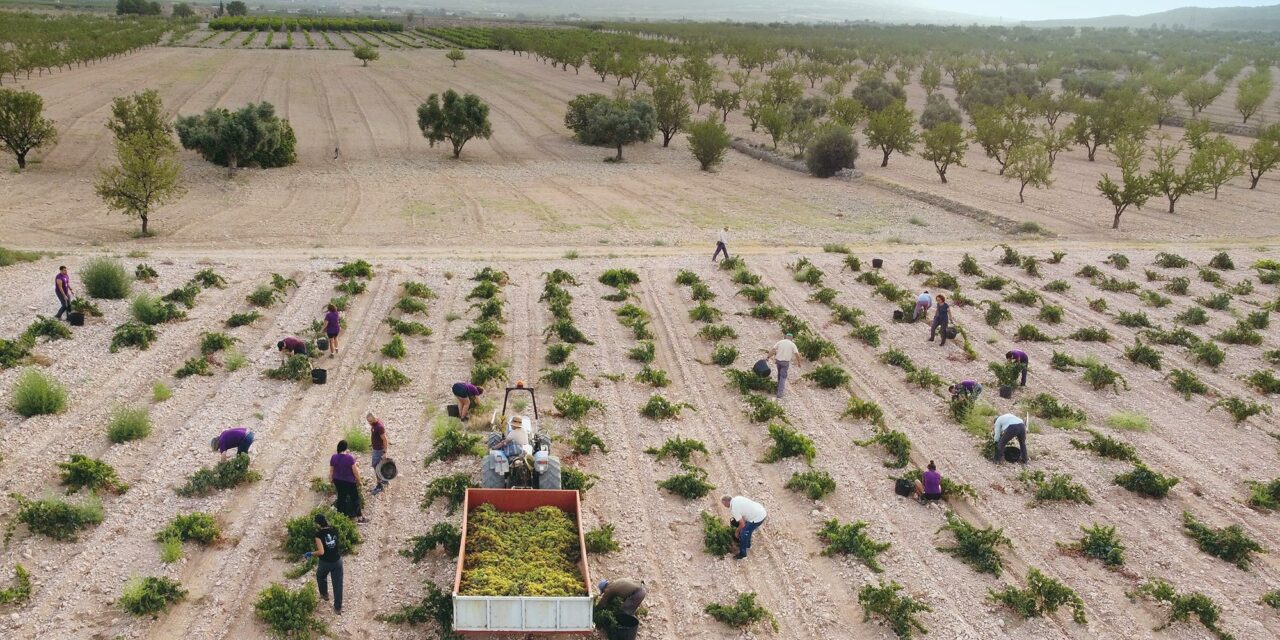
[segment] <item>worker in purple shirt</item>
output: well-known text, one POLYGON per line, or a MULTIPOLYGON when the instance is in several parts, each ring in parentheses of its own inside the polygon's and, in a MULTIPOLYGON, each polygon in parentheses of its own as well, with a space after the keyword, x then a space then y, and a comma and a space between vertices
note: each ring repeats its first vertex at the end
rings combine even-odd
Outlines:
POLYGON ((453 394, 457 399, 457 403, 459 408, 459 419, 464 420, 468 419, 469 411, 475 398, 484 393, 484 389, 468 382, 457 382, 452 385, 451 390, 453 394))
POLYGON ((234 448, 238 454, 247 454, 255 438, 254 432, 243 427, 238 427, 225 430, 211 440, 211 449, 220 453, 225 460, 228 451, 234 448))
POLYGON ((71 311, 71 303, 73 296, 67 266, 59 266, 59 272, 55 277, 55 291, 60 303, 60 307, 58 311, 55 315, 55 319, 62 319, 64 314, 70 315, 71 311))
POLYGON ((283 353, 287 352, 288 355, 295 355, 300 354, 305 356, 308 352, 308 348, 305 342, 296 337, 290 336, 277 342, 277 350, 283 353))
POLYGON ((980 395, 983 389, 981 384, 972 380, 965 380, 947 387, 953 401, 963 399, 971 401, 976 400, 980 395))
POLYGON ((1029 360, 1028 356, 1025 352, 1018 350, 1012 350, 1006 353, 1006 360, 1009 362, 1017 362, 1021 364, 1021 375, 1020 386, 1025 387, 1027 378, 1029 360))
POLYGON ((341 323, 339 312, 334 304, 328 304, 327 311, 323 319, 325 333, 328 339, 329 351, 330 357, 334 357, 338 350, 338 344, 337 339, 340 333, 341 323))
POLYGON ((347 452, 350 447, 345 439, 338 442, 335 453, 330 457, 330 478, 335 487, 336 498, 335 509, 359 523, 364 523, 368 521, 363 515, 360 494, 360 476, 354 456, 347 452))
POLYGON ((931 460, 928 464, 926 471, 922 474, 922 479, 914 482, 914 496, 920 501, 938 500, 942 499, 943 495, 941 484, 942 479, 941 475, 937 470, 934 462, 931 460))

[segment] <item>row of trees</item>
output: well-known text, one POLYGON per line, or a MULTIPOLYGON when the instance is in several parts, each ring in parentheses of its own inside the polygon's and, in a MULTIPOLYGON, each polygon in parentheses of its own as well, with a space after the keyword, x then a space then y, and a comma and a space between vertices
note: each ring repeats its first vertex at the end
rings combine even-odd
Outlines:
POLYGON ((76 15, 55 17, 28 13, 0 12, 0 85, 6 75, 13 81, 18 81, 20 73, 29 78, 33 71, 48 72, 58 68, 77 66, 101 59, 132 52, 140 48, 156 44, 172 26, 169 21, 158 18, 132 18, 118 19, 76 15))
POLYGON ((208 22, 211 30, 232 31, 374 31, 378 32, 401 31, 404 26, 400 23, 387 20, 367 18, 309 17, 286 18, 257 16, 232 16, 214 18, 208 22))

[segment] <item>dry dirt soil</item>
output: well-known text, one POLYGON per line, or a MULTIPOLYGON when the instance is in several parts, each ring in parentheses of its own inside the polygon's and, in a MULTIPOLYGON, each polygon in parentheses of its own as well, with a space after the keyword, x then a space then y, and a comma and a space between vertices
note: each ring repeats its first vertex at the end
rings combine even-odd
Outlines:
MULTIPOLYGON (((1111 213, 1090 187, 1107 160, 1090 165, 1077 150, 1061 156, 1057 183, 1018 206, 1015 189, 977 156, 946 188, 935 184, 923 161, 895 157, 885 171, 863 161, 868 174, 1046 227, 1060 238, 1015 237, 862 181, 819 181, 733 153, 716 174, 699 173, 682 140, 627 148, 624 165, 599 162, 609 151, 575 145, 562 127, 563 102, 577 93, 613 87, 507 54, 475 52, 455 71, 439 52, 383 51, 383 60, 363 69, 345 52, 159 49, 31 81, 60 127, 63 139, 26 172, 0 174, 2 244, 64 254, 0 269, 0 335, 8 339, 57 306, 49 290, 55 269, 102 253, 153 265, 161 277, 135 288, 164 294, 206 267, 227 276, 229 287, 204 291, 185 320, 163 326, 150 350, 107 351, 113 328, 128 319, 128 301, 100 301, 106 317, 76 329, 73 340, 38 345, 36 361, 71 391, 66 413, 28 419, 0 406, 0 494, 58 494, 57 463, 77 452, 106 460, 132 488, 104 499, 106 520, 73 543, 56 543, 19 527, 0 560, 0 585, 19 562, 33 572, 32 602, 0 610, 0 636, 19 638, 259 638, 267 633, 250 611, 254 596, 291 566, 279 551, 284 522, 325 501, 307 483, 324 473, 334 443, 369 410, 385 418, 403 477, 370 502, 362 546, 346 561, 347 603, 343 617, 322 613, 337 638, 431 637, 434 630, 389 626, 373 618, 420 598, 423 579, 447 586, 454 562, 436 552, 416 565, 398 554, 408 539, 447 519, 443 505, 418 506, 430 479, 477 469, 475 459, 420 466, 432 444, 430 422, 472 365, 469 345, 456 339, 470 320, 470 275, 487 264, 510 272, 501 354, 513 378, 534 382, 546 366, 541 274, 560 267, 576 276, 574 320, 595 344, 578 346, 572 357, 586 375, 573 388, 606 406, 586 419, 610 449, 567 461, 600 479, 584 498, 586 526, 615 523, 621 552, 590 558, 594 577, 640 577, 652 587, 642 638, 891 638, 889 629, 864 619, 855 595, 864 583, 891 578, 934 609, 920 620, 940 638, 1204 638, 1204 628, 1182 622, 1160 632, 1166 608, 1125 595, 1145 577, 1163 577, 1185 592, 1202 591, 1223 607, 1223 627, 1240 639, 1280 636, 1280 617, 1258 599, 1280 585, 1278 516, 1246 507, 1247 483, 1280 476, 1273 415, 1238 423, 1210 406, 1218 395, 1275 404, 1246 386, 1240 377, 1270 367, 1262 352, 1280 348, 1271 330, 1260 346, 1225 346, 1227 360, 1217 371, 1190 361, 1185 348, 1162 347, 1164 370, 1155 372, 1123 358, 1137 331, 1116 324, 1117 312, 1142 310, 1160 327, 1217 289, 1191 269, 1151 267, 1157 249, 1175 251, 1205 265, 1220 245, 1229 247, 1238 269, 1224 273, 1227 288, 1254 277, 1247 265, 1275 257, 1274 176, 1250 193, 1236 182, 1217 200, 1188 196, 1172 216, 1155 206, 1128 214, 1119 234, 1107 229, 1111 213), (151 87, 180 115, 262 99, 274 102, 299 133, 299 164, 285 170, 226 172, 183 152, 190 192, 155 216, 156 238, 132 239, 132 221, 107 212, 92 193, 93 175, 112 156, 105 126, 111 97, 151 87), (1023 322, 1063 339, 1079 327, 1106 326, 1111 342, 1017 343, 1031 354, 1031 383, 1014 401, 1043 391, 1086 413, 1088 426, 1133 445, 1149 467, 1182 479, 1165 501, 1143 499, 1112 483, 1128 466, 1070 446, 1084 432, 1059 430, 1032 418, 1031 469, 1071 474, 1094 502, 1033 505, 1016 466, 998 467, 979 457, 978 439, 947 418, 942 389, 919 389, 877 356, 895 347, 946 379, 991 381, 986 364, 1000 360, 1023 322), (780 337, 777 322, 751 318, 729 275, 707 262, 708 239, 726 223, 774 300, 836 346, 835 363, 853 376, 848 388, 824 390, 801 378, 815 363, 796 364, 785 419, 819 447, 813 465, 836 478, 837 491, 817 503, 783 487, 804 461, 761 462, 770 439, 709 357, 713 345, 698 337, 689 290, 673 283, 678 269, 693 270, 711 288, 745 368, 780 337), (1072 284, 1030 308, 1006 303, 1014 318, 991 329, 975 306, 953 309, 978 358, 927 341, 925 326, 891 323, 891 305, 817 245, 848 242, 863 259, 885 258, 884 276, 914 292, 926 277, 906 273, 909 261, 923 258, 952 274, 966 250, 987 270, 1036 291, 1055 278, 1072 284), (935 460, 945 477, 972 485, 978 497, 945 505, 976 524, 1000 527, 1010 539, 1001 578, 979 573, 935 548, 951 544, 941 505, 923 507, 894 495, 883 449, 851 444, 874 433, 870 424, 839 418, 851 395, 880 404, 889 426, 910 436, 913 467, 935 460), (303 331, 336 293, 328 268, 364 256, 378 272, 346 314, 348 328, 324 386, 266 380, 278 337, 303 331), (460 162, 420 138, 413 111, 426 95, 450 87, 477 92, 493 106, 494 139, 469 143, 460 162), (402 281, 424 281, 440 295, 423 321, 434 335, 407 339, 409 356, 397 364, 413 381, 398 393, 374 392, 361 364, 379 362, 402 281), (207 439, 235 424, 255 428, 254 463, 262 481, 205 498, 179 498, 172 489, 213 459, 207 439), (639 273, 635 301, 651 315, 658 360, 672 382, 660 391, 632 379, 641 367, 626 356, 637 341, 617 320, 597 276, 619 266, 639 273), (746 562, 703 553, 699 513, 724 514, 714 498, 721 493, 744 494, 764 502, 771 514, 746 562), (1024 583, 1032 566, 1076 589, 1087 605, 1087 626, 1062 613, 1028 621, 985 601, 989 589, 1024 583), (676 435, 703 440, 711 453, 697 460, 717 488, 704 500, 687 501, 656 489, 678 466, 642 453, 676 435), (1214 526, 1237 524, 1269 550, 1247 572, 1202 552, 1180 530, 1183 510, 1214 526), (162 565, 154 535, 175 513, 209 511, 221 521, 226 541, 207 550, 188 543, 183 561, 162 565), (840 304, 859 308, 884 331, 879 349, 859 342, 785 267, 802 256, 816 263, 840 304), (191 596, 157 620, 133 619, 112 604, 134 575, 164 575, 180 580, 191 596), (815 532, 829 519, 867 522, 870 536, 890 543, 878 575, 854 559, 824 556, 815 532), (1107 293, 1074 273, 1086 265, 1159 292, 1143 271, 1191 279, 1190 293, 1161 308, 1144 307, 1135 294, 1107 293), (179 380, 173 376, 208 330, 232 333, 249 362, 241 370, 179 380), (1059 549, 1092 523, 1116 525, 1128 562, 1119 572, 1059 549), (748 590, 778 618, 779 632, 730 630, 702 611, 748 590), (273 271, 301 284, 252 326, 228 330, 222 324, 273 271), (1048 368, 1052 351, 1095 356, 1125 376, 1129 389, 1094 390, 1075 372, 1048 368), (149 406, 155 430, 146 439, 113 446, 104 435, 109 413, 118 405, 149 406), (693 405, 679 420, 651 421, 637 412, 653 392, 693 405), (1162 378, 1170 368, 1193 369, 1213 391, 1184 401, 1162 378), (996 263, 1003 240, 1040 259, 1041 278, 996 263), (1105 420, 1118 411, 1140 412, 1152 425, 1145 433, 1109 429, 1105 420), (1064 307, 1061 325, 1036 320, 1039 305, 1064 307), (1117 249, 1133 260, 1125 272, 1103 262, 1117 249), (173 386, 171 400, 151 400, 155 381, 173 386), (1044 262, 1054 249, 1068 251, 1060 265, 1044 262), (1089 310, 1097 297, 1108 300, 1106 313, 1089 310)), ((1276 285, 1260 285, 1191 331, 1206 339, 1277 298, 1276 285)), ((1006 292, 984 291, 962 275, 963 293, 974 301, 999 300, 1006 292)), ((7 399, 19 370, 0 371, 0 397, 7 399)), ((570 421, 546 415, 546 429, 567 435, 570 421)), ((554 389, 537 383, 541 406, 550 407, 554 389)), ((987 392, 986 400, 1002 411, 1016 406, 987 392)), ((8 520, 16 505, 6 497, 0 515, 8 520)))

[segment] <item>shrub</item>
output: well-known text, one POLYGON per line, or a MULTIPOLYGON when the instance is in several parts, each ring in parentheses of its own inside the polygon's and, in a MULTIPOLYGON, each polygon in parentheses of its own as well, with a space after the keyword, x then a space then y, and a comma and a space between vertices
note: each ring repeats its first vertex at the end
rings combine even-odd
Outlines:
POLYGON ((880 355, 879 359, 884 364, 897 367, 909 372, 914 370, 916 367, 913 361, 902 351, 896 348, 891 348, 880 355))
POLYGON ((1003 530, 991 528, 979 529, 949 510, 946 514, 947 524, 938 531, 949 531, 956 537, 956 546, 937 548, 956 557, 981 573, 990 573, 998 577, 1002 574, 1001 559, 998 547, 1003 546, 1011 546, 1011 541, 1003 534, 1003 530))
POLYGON ((1113 253, 1103 262, 1110 264, 1119 270, 1126 270, 1130 263, 1128 258, 1123 254, 1117 253, 1113 253))
POLYGON ((880 332, 881 328, 877 325, 866 324, 857 326, 851 331, 850 336, 860 340, 865 344, 874 348, 880 346, 880 332))
POLYGON ((1233 261, 1228 254, 1224 252, 1220 252, 1210 259, 1209 264, 1210 267, 1221 270, 1233 270, 1235 269, 1233 261))
POLYGON ((393 336, 391 340, 382 347, 380 351, 383 356, 394 359, 403 359, 407 354, 407 350, 401 336, 397 334, 393 336))
POLYGON ((682 269, 677 272, 675 281, 678 285, 685 286, 690 286, 694 284, 702 282, 701 278, 696 273, 682 269))
POLYGON ((1022 406, 1032 415, 1047 420, 1057 428, 1067 429, 1076 428, 1085 423, 1086 417, 1084 411, 1066 405, 1047 393, 1039 393, 1022 401, 1022 406))
POLYGON ((59 320, 42 316, 37 316, 37 320, 33 321, 24 332, 23 336, 33 339, 44 337, 46 341, 50 342, 62 339, 72 339, 73 335, 70 329, 59 320))
POLYGON ((669 419, 678 419, 682 410, 686 409, 695 410, 692 405, 685 403, 672 403, 660 395, 654 394, 649 399, 640 409, 640 414, 645 417, 656 420, 669 419))
POLYGON ((1220 640, 1234 640, 1233 636, 1218 628, 1217 624, 1221 616, 1221 608, 1205 595, 1197 592, 1185 595, 1176 593, 1172 585, 1160 578, 1149 579, 1128 595, 1132 598, 1141 595, 1145 595, 1155 600, 1171 604, 1168 620, 1154 630, 1162 630, 1177 622, 1188 622, 1192 614, 1210 631, 1220 640))
POLYGON ((253 306, 258 307, 268 308, 272 306, 277 302, 284 298, 280 291, 268 285, 260 285, 246 296, 246 301, 253 306))
POLYGON ((884 463, 884 467, 899 468, 905 467, 909 459, 911 448, 911 442, 904 432, 886 429, 879 432, 871 438, 864 440, 854 440, 854 444, 863 447, 875 444, 882 445, 893 459, 884 463))
POLYGON ((706 604, 705 612, 718 621, 734 628, 749 628, 758 623, 768 623, 773 630, 777 630, 778 626, 775 618, 768 610, 756 604, 755 599, 757 595, 753 592, 740 594, 733 605, 724 605, 717 603, 706 604))
POLYGON ((604 285, 616 288, 621 288, 640 283, 640 277, 633 271, 629 269, 610 269, 605 271, 599 276, 598 281, 604 285))
POLYGON ((648 384, 656 388, 660 388, 668 386, 670 382, 665 370, 654 368, 649 365, 645 365, 635 376, 636 381, 648 384))
POLYGON ((262 317, 258 311, 249 311, 251 312, 238 313, 232 314, 224 323, 230 328, 234 328, 251 324, 262 317))
POLYGON ((142 578, 132 578, 126 585, 122 594, 117 603, 122 609, 136 616, 152 615, 164 612, 169 606, 185 599, 188 593, 178 582, 166 577, 148 577, 142 578))
POLYGON ((1133 446, 1119 441, 1093 430, 1089 430, 1092 439, 1087 442, 1074 439, 1070 441, 1073 447, 1080 449, 1092 451, 1098 455, 1105 458, 1135 462, 1140 462, 1133 446))
POLYGON ((568 360, 574 348, 574 344, 557 343, 548 345, 546 359, 549 364, 556 365, 561 364, 568 360))
MULTIPOLYGON (((353 278, 342 281, 334 287, 334 290, 349 295, 357 295, 362 294, 366 289, 368 285, 364 282, 353 278)), ((254 293, 260 297, 263 295, 259 292, 263 289, 261 287, 254 293)), ((269 304, 259 306, 270 306, 269 304)))
POLYGON ((79 454, 72 454, 67 462, 61 462, 57 464, 61 471, 61 484, 67 487, 67 494, 75 493, 84 487, 96 492, 103 491, 114 493, 124 493, 129 486, 121 482, 114 468, 102 461, 79 454))
POLYGON ((24 417, 30 417, 38 415, 51 415, 61 413, 66 409, 67 399, 67 391, 65 386, 52 376, 33 368, 23 370, 12 388, 10 406, 15 412, 24 417))
POLYGON ((212 515, 202 512, 193 512, 188 514, 180 514, 174 517, 156 536, 156 541, 164 541, 170 539, 174 539, 180 542, 193 541, 203 545, 213 544, 220 537, 220 527, 212 515))
POLYGON ((1261 599, 1261 603, 1279 611, 1280 611, 1280 590, 1272 590, 1263 595, 1261 599))
POLYGON ((1150 469, 1140 462, 1136 462, 1132 471, 1117 476, 1113 479, 1116 484, 1136 493, 1156 498, 1164 498, 1172 487, 1178 484, 1179 479, 1172 476, 1165 476, 1150 469))
POLYGON ((1202 306, 1210 309, 1222 311, 1228 309, 1232 296, 1224 292, 1220 292, 1212 296, 1196 298, 1196 302, 1202 306))
POLYGON ((1167 331, 1155 329, 1143 331, 1141 334, 1155 344, 1189 347, 1199 342, 1199 338, 1195 334, 1184 328, 1180 327, 1178 329, 1167 331))
POLYGON ((272 379, 281 380, 300 381, 308 378, 311 370, 311 360, 305 355, 299 354, 295 354, 290 356, 282 365, 276 368, 269 369, 264 372, 267 377, 272 379))
POLYGON ((1045 333, 1036 326, 1031 324, 1024 324, 1019 326, 1015 334, 1015 339, 1021 341, 1046 342, 1052 342, 1056 339, 1045 333))
POLYGON ((1188 278, 1184 277, 1176 277, 1164 285, 1163 289, 1168 293, 1179 295, 1188 295, 1190 282, 1188 278))
POLYGON ((1080 526, 1084 535, 1079 541, 1065 546, 1068 548, 1079 552, 1088 557, 1102 561, 1107 567, 1117 567, 1124 564, 1123 554, 1126 546, 1118 539, 1115 527, 1096 524, 1090 527, 1080 526))
POLYGON ((1214 336, 1214 339, 1227 344, 1257 346, 1262 344, 1263 338, 1261 334, 1254 330, 1246 324, 1242 322, 1235 327, 1223 331, 1214 336))
POLYGON ((1162 308, 1173 303, 1171 299, 1154 291, 1143 291, 1139 296, 1141 301, 1148 306, 1156 308, 1162 308))
POLYGON ((665 480, 657 482, 658 487, 687 499, 697 499, 705 496, 716 487, 706 481, 707 472, 702 468, 686 464, 682 464, 683 473, 674 475, 665 480))
POLYGON ((869 621, 874 616, 882 619, 900 640, 910 640, 916 630, 924 635, 928 631, 916 617, 917 613, 932 612, 931 607, 910 597, 898 594, 904 587, 893 581, 886 583, 882 581, 877 585, 866 584, 858 592, 858 602, 863 606, 864 616, 863 622, 869 621))
POLYGON ((1091 310, 1101 313, 1105 313, 1108 307, 1106 300, 1101 298, 1095 299, 1086 298, 1087 304, 1091 310))
POLYGON ((411 379, 393 366, 376 363, 367 363, 359 368, 363 371, 367 371, 371 374, 373 391, 394 392, 399 390, 410 383, 411 379))
POLYGON ((41 254, 36 252, 17 250, 0 247, 0 267, 10 266, 22 262, 35 262, 41 258, 41 254))
POLYGON ((614 525, 606 523, 599 527, 585 533, 585 545, 588 553, 601 554, 606 554, 620 550, 620 546, 614 541, 613 536, 615 531, 614 525))
POLYGON ((1269 482, 1258 482, 1248 481, 1246 484, 1250 487, 1251 493, 1247 503, 1254 507, 1265 510, 1276 510, 1280 509, 1280 477, 1269 482))
POLYGON ((1082 377, 1095 390, 1100 390, 1109 386, 1118 394, 1122 385, 1125 390, 1130 389, 1127 381, 1123 376, 1109 367, 1097 362, 1087 363, 1082 377))
POLYGON ((1100 277, 1104 274, 1095 266, 1091 265, 1086 265, 1074 274, 1078 277, 1087 278, 1091 279, 1100 277))
POLYGON ((1264 413, 1270 415, 1272 410, 1270 405, 1260 404, 1251 400, 1247 400, 1234 396, 1219 399, 1210 406, 1209 411, 1221 407, 1232 416, 1236 424, 1256 415, 1264 413))
POLYGON ((575 379, 585 379, 576 363, 569 363, 563 367, 556 369, 544 369, 544 373, 538 380, 549 383, 558 388, 564 389, 570 387, 575 379))
POLYGON ((156 402, 163 402, 172 397, 172 391, 164 382, 157 382, 153 384, 152 392, 153 400, 156 402))
POLYGON ((433 333, 430 328, 416 321, 404 321, 397 318, 387 318, 386 320, 394 334, 412 336, 429 336, 433 333))
POLYGON ((1019 475, 1019 479, 1030 487, 1034 488, 1034 499, 1036 503, 1059 501, 1093 504, 1086 487, 1072 481, 1071 475, 1065 474, 1053 474, 1047 478, 1042 470, 1034 471, 1024 471, 1019 475))
POLYGON ((691 286, 691 296, 693 300, 702 302, 703 301, 710 301, 715 299, 716 295, 706 284, 699 282, 691 286))
POLYGON ((432 450, 424 460, 424 466, 429 466, 432 462, 453 460, 461 456, 468 455, 482 456, 487 450, 480 435, 468 433, 463 429, 459 421, 442 416, 437 416, 432 422, 432 450))
POLYGON ((666 440, 661 448, 647 448, 644 453, 655 455, 657 460, 662 460, 669 457, 674 458, 683 463, 688 463, 693 453, 700 452, 704 454, 708 453, 704 444, 700 441, 677 436, 666 440))
POLYGON ((96 304, 89 300, 81 298, 76 298, 72 300, 71 307, 73 311, 79 312, 91 317, 101 317, 105 314, 98 308, 96 304))
POLYGON ((1190 347, 1191 360, 1194 362, 1204 364, 1215 370, 1225 361, 1226 353, 1215 344, 1208 342, 1198 342, 1190 347))
POLYGON ((1158 252, 1155 257, 1154 264, 1163 268, 1183 268, 1190 265, 1190 261, 1180 255, 1163 252, 1158 252))
POLYGON ((704 550, 708 553, 721 557, 731 552, 735 543, 735 530, 719 518, 704 511, 699 514, 703 527, 704 550))
POLYGON ((1008 294, 1004 297, 1004 301, 1025 306, 1033 306, 1040 301, 1040 296, 1033 291, 1019 287, 1013 292, 1008 294))
POLYGON ((1193 371, 1185 369, 1174 369, 1166 376, 1174 390, 1182 394, 1185 400, 1189 400, 1192 394, 1204 394, 1209 391, 1209 387, 1201 381, 1193 371))
POLYGON ((183 318, 185 317, 185 313, 178 309, 173 303, 164 301, 145 292, 141 292, 135 296, 130 305, 131 316, 137 321, 145 325, 156 325, 183 318))
POLYGON ((1150 424, 1149 419, 1145 416, 1136 412, 1128 411, 1120 411, 1109 416, 1106 420, 1106 424, 1112 428, 1125 431, 1132 431, 1145 432, 1150 429, 1150 424))
POLYGON ((987 307, 983 318, 988 326, 997 327, 1001 321, 1011 320, 1012 316, 1010 312, 1002 307, 999 302, 991 301, 982 301, 981 306, 987 307))
POLYGON ((802 378, 813 382, 822 389, 833 389, 847 385, 850 379, 849 375, 845 370, 838 366, 829 364, 824 364, 803 375, 802 378))
POLYGON ((778 418, 784 418, 786 412, 781 405, 763 396, 752 393, 745 396, 744 400, 748 406, 748 417, 752 422, 761 423, 769 422, 778 418))
POLYGON ((832 305, 839 292, 834 289, 827 287, 821 287, 813 292, 808 298, 809 301, 825 305, 832 305))
POLYGON ((983 271, 976 260, 970 254, 966 253, 963 256, 958 268, 963 275, 970 276, 976 276, 980 277, 984 275, 983 271))
POLYGON ((1246 318, 1241 322, 1241 326, 1246 326, 1254 329, 1263 330, 1269 328, 1269 318, 1270 310, 1263 310, 1249 313, 1246 318))
MULTIPOLYGON (((452 475, 444 476, 434 479, 429 483, 420 507, 425 510, 432 506, 437 499, 443 499, 446 504, 446 513, 452 516, 464 501, 466 489, 477 487, 472 481, 470 473, 458 473, 452 475)), ((567 490, 567 483, 562 483, 567 490)))
POLYGON ((338 267, 332 270, 333 275, 343 278, 361 278, 370 279, 375 275, 371 264, 363 259, 359 259, 353 262, 344 262, 338 267))
POLYGON ((1254 371, 1245 380, 1247 384, 1258 392, 1265 395, 1280 393, 1280 378, 1278 378, 1269 370, 1263 369, 1254 371))
POLYGON ((0 605, 17 604, 21 604, 27 602, 30 597, 32 589, 29 572, 21 565, 15 564, 15 586, 0 589, 0 605))
POLYGON ((1206 553, 1235 564, 1238 568, 1247 570, 1251 563, 1253 552, 1266 552, 1259 543, 1247 536, 1238 524, 1216 529, 1208 526, 1199 521, 1189 512, 1183 512, 1184 533, 1196 541, 1200 549, 1206 553))
MULTIPOLYGON (((604 405, 599 401, 568 391, 564 391, 556 394, 553 401, 553 406, 564 417, 570 420, 578 421, 584 418, 592 409, 604 412, 604 405)), ((601 451, 604 452, 603 444, 601 443, 601 451)))
POLYGON ((470 376, 471 382, 476 385, 482 386, 492 381, 504 381, 508 380, 508 371, 509 363, 494 363, 490 362, 486 363, 478 362, 473 365, 470 376))
POLYGON ((210 363, 205 356, 199 356, 187 360, 182 367, 178 369, 175 375, 179 380, 193 375, 206 376, 212 376, 213 372, 210 368, 210 363))
POLYGON ((734 363, 738 355, 738 350, 731 345, 717 344, 711 355, 711 361, 718 366, 726 367, 734 363))
POLYGON ((1083 327, 1068 335, 1068 338, 1084 342, 1101 342, 1105 343, 1111 341, 1111 336, 1105 328, 1099 327, 1083 327))
POLYGON ((227 285, 227 280, 210 268, 205 268, 194 274, 190 282, 198 285, 206 289, 211 288, 224 289, 227 285))
POLYGON ((988 368, 996 379, 998 386, 1018 386, 1023 366, 1021 362, 996 362, 988 363, 988 368))
POLYGON ((1125 327, 1134 328, 1151 328, 1152 326, 1150 321, 1144 312, 1128 312, 1122 311, 1117 314, 1116 319, 1117 324, 1125 327))
POLYGON ((1061 306, 1053 305, 1045 305, 1039 310, 1038 319, 1053 324, 1058 324, 1063 320, 1064 311, 1061 306))
POLYGON ((146 437, 151 432, 151 425, 148 408, 142 407, 132 407, 118 406, 112 412, 107 431, 107 437, 113 443, 117 444, 146 437))
POLYGON ((835 519, 828 519, 817 533, 818 538, 827 545, 821 552, 825 557, 837 554, 857 556, 874 572, 879 573, 883 572, 883 568, 878 562, 876 556, 890 547, 891 543, 878 543, 863 531, 869 525, 864 521, 857 521, 851 524, 842 525, 835 519))
POLYGON ((1028 570, 1027 580, 1028 586, 1024 591, 1008 585, 1001 591, 989 590, 989 600, 1007 606, 1025 618, 1038 617, 1052 614, 1063 605, 1071 607, 1073 620, 1078 624, 1086 624, 1086 616, 1084 603, 1077 593, 1056 579, 1046 576, 1037 569, 1033 567, 1028 570))
POLYGON ((584 425, 578 425, 573 430, 569 438, 569 442, 572 450, 576 453, 582 455, 586 455, 590 453, 593 447, 597 449, 602 453, 608 453, 605 443, 597 434, 584 425))
POLYGON ((131 289, 132 278, 123 265, 117 260, 106 258, 95 258, 86 262, 79 270, 79 277, 85 288, 86 293, 92 298, 118 300, 126 298, 129 294, 131 289))
POLYGON ((259 473, 248 468, 250 460, 248 454, 237 454, 234 458, 219 461, 214 467, 203 467, 191 475, 183 486, 176 489, 177 494, 184 497, 200 497, 208 495, 218 490, 230 489, 242 484, 255 482, 261 478, 259 473))
POLYGON ((829 178, 845 168, 853 168, 858 155, 858 145, 850 130, 844 126, 829 124, 821 127, 811 139, 805 154, 806 167, 812 175, 821 178, 829 178))
POLYGON ((803 457, 807 463, 811 463, 816 454, 816 447, 811 439, 785 424, 770 423, 768 427, 768 433, 773 443, 766 452, 762 461, 768 463, 776 462, 786 457, 803 457))
POLYGON ((1135 339, 1134 346, 1126 347, 1124 354, 1126 359, 1137 364, 1141 364, 1158 371, 1161 369, 1161 353, 1156 349, 1148 345, 1143 344, 1140 340, 1135 339))
POLYGON ((326 625, 315 616, 318 600, 318 596, 314 584, 305 584, 294 591, 278 583, 274 583, 260 592, 254 604, 255 613, 269 628, 273 635, 281 638, 294 637, 307 638, 324 635, 328 632, 326 625))
POLYGON ((885 425, 883 411, 879 405, 873 401, 864 400, 852 395, 840 417, 841 419, 848 418, 865 421, 877 426, 883 427, 885 425))
POLYGON ((31 532, 44 535, 58 541, 69 542, 77 541, 79 531, 102 522, 104 514, 101 502, 95 494, 91 494, 78 505, 56 498, 47 498, 33 501, 17 494, 10 494, 18 508, 12 524, 25 524, 31 532))
POLYGON ((162 301, 178 304, 182 304, 186 309, 190 309, 194 308, 196 299, 202 289, 196 283, 190 283, 182 287, 176 288, 161 298, 162 301))
POLYGON ((714 343, 729 339, 736 339, 737 335, 733 328, 725 325, 708 324, 700 328, 696 335, 702 338, 714 343))
POLYGON ((800 473, 794 473, 784 486, 788 489, 803 493, 813 500, 818 500, 835 490, 836 486, 835 482, 828 472, 819 470, 800 473))
POLYGON ((409 558, 415 563, 419 562, 430 552, 437 548, 442 548, 449 556, 456 556, 459 551, 461 543, 461 533, 455 525, 447 522, 436 523, 428 534, 412 537, 407 541, 412 547, 399 551, 400 555, 409 558))

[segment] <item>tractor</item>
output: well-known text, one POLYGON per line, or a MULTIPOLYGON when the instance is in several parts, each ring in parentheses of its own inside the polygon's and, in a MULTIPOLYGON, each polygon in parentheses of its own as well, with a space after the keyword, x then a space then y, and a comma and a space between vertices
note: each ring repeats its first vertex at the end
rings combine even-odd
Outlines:
POLYGON ((515 387, 506 387, 501 411, 495 410, 490 421, 490 427, 495 430, 487 436, 488 452, 482 461, 481 484, 482 488, 513 489, 562 489, 560 460, 550 454, 551 439, 538 431, 539 414, 535 392, 518 381, 515 387), (529 394, 532 411, 532 419, 527 415, 510 415, 506 412, 512 392, 529 394))

